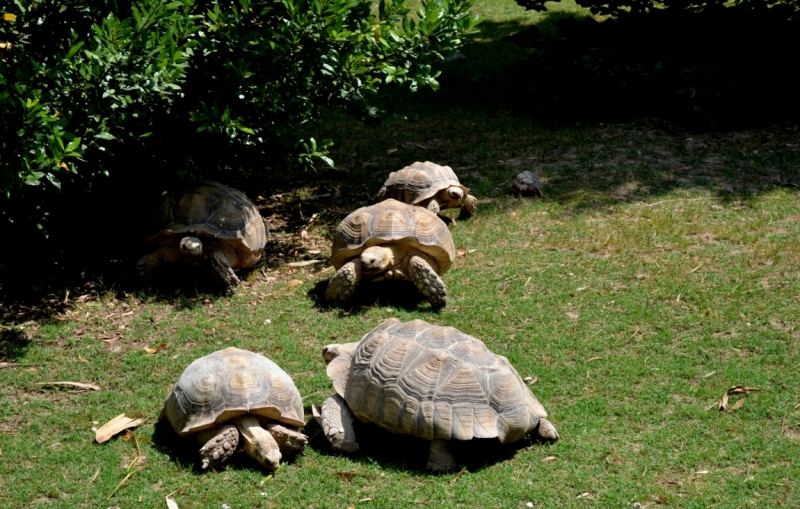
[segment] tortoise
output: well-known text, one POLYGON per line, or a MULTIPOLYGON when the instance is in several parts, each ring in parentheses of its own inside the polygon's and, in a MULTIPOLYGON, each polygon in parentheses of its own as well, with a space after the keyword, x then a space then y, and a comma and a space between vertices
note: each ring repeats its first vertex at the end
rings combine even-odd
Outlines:
POLYGON ((390 318, 354 343, 328 345, 323 350, 328 376, 332 381, 336 394, 324 401, 320 407, 312 406, 312 412, 333 450, 349 453, 359 451, 353 427, 354 418, 362 422, 374 424, 390 432, 415 436, 431 441, 427 462, 427 468, 437 473, 451 470, 457 466, 450 450, 453 441, 480 438, 497 438, 502 444, 516 442, 529 434, 543 441, 552 442, 559 438, 556 428, 546 419, 546 411, 505 357, 492 353, 483 342, 452 327, 436 326, 420 320, 403 323, 395 318, 390 318))
POLYGON ((522 173, 518 174, 512 184, 512 190, 519 195, 535 196, 542 197, 542 182, 535 174, 529 171, 523 171, 522 173))
POLYGON ((233 294, 239 279, 233 270, 251 267, 260 261, 269 235, 268 230, 257 208, 242 192, 215 182, 206 182, 186 189, 180 193, 167 196, 161 203, 159 216, 162 227, 159 233, 145 240, 156 246, 155 250, 141 258, 137 264, 138 273, 145 278, 151 277, 154 271, 165 262, 183 262, 198 266, 209 266, 227 295, 233 294))
POLYGON ((425 162, 416 162, 396 172, 391 173, 376 197, 377 202, 392 198, 406 203, 424 207, 437 215, 441 209, 450 208, 461 208, 460 218, 471 218, 477 207, 477 199, 469 194, 469 188, 461 185, 458 178, 449 166, 443 166, 427 161, 425 162))
POLYGON ((337 226, 334 236, 332 250, 332 263, 337 271, 328 284, 325 295, 326 300, 333 304, 342 304, 352 295, 361 280, 379 281, 392 279, 411 280, 414 285, 429 301, 435 309, 446 305, 447 290, 440 276, 449 270, 455 258, 455 247, 447 226, 433 213, 426 209, 391 199, 369 206, 363 207, 351 213, 337 226))
POLYGON ((185 370, 164 402, 159 421, 168 420, 176 433, 182 437, 195 437, 200 445, 201 469, 218 468, 233 455, 241 441, 246 452, 267 469, 276 470, 283 455, 302 452, 307 442, 307 436, 295 430, 304 426, 304 411, 301 397, 290 376, 268 358, 250 351, 229 347, 193 361, 185 370))

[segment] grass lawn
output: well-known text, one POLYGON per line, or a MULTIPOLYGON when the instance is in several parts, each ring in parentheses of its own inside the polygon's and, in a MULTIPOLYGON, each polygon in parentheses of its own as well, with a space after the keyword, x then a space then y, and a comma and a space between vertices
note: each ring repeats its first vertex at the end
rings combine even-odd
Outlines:
POLYGON ((333 271, 326 261, 298 269, 271 260, 252 271, 232 299, 207 292, 201 281, 159 291, 109 279, 47 296, 50 301, 71 303, 48 317, 33 318, 6 300, 0 316, 0 420, 0 505, 7 507, 77 507, 164 508, 169 494, 181 508, 364 507, 657 507, 800 507, 800 206, 800 142, 795 125, 722 133, 688 132, 662 121, 646 119, 624 124, 549 125, 513 107, 525 53, 505 38, 527 24, 546 21, 545 15, 526 13, 511 0, 482 0, 475 10, 487 18, 484 31, 463 50, 470 60, 445 69, 441 90, 387 98, 405 116, 373 127, 331 111, 319 130, 336 141, 335 168, 280 184, 259 183, 243 190, 258 201, 274 232, 268 251, 285 262, 328 258, 330 231, 349 211, 370 201, 388 173, 420 159, 450 165, 481 201, 477 215, 451 228, 460 255, 444 280, 451 292, 447 307, 437 314, 407 285, 378 284, 362 289, 348 309, 327 308, 319 299, 333 271), (349 457, 333 455, 313 420, 304 430, 311 438, 305 452, 270 476, 240 454, 220 472, 200 472, 196 447, 155 422, 167 392, 191 360, 231 345, 264 353, 294 377, 310 417, 310 405, 332 394, 320 350, 326 343, 354 341, 390 316, 455 326, 509 359, 544 405, 562 438, 554 446, 525 443, 503 448, 481 442, 458 451, 464 470, 443 476, 425 473, 425 443, 361 428, 362 453, 349 457), (135 431, 98 446, 91 429, 121 413, 146 419, 135 431), (545 199, 521 199, 508 194, 509 181, 521 170, 535 171, 545 183, 545 199), (734 411, 717 411, 721 396, 735 384, 757 389, 734 411), (100 391, 81 391, 44 384, 57 381, 93 383, 100 391))

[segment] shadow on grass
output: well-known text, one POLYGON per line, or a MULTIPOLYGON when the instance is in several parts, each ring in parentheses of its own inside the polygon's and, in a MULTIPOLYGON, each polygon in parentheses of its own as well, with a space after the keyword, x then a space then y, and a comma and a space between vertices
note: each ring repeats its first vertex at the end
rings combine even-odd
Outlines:
MULTIPOLYGON (((158 448, 160 452, 168 455, 171 461, 184 468, 191 469, 191 473, 195 475, 202 475, 206 473, 214 474, 214 470, 202 470, 199 452, 200 446, 194 438, 183 438, 177 435, 167 421, 160 421, 155 424, 152 440, 154 446, 158 448)), ((268 473, 266 469, 245 452, 241 451, 234 454, 223 466, 221 470, 233 469, 253 470, 268 473)), ((281 465, 291 465, 297 458, 293 455, 284 455, 281 461, 281 465)))
MULTIPOLYGON (((426 466, 430 442, 416 437, 389 433, 376 426, 355 421, 355 433, 360 449, 359 453, 349 456, 355 461, 367 463, 378 463, 383 470, 404 472, 409 471, 424 475, 439 475, 430 473, 426 466)), ((475 439, 468 441, 451 441, 451 450, 458 466, 472 472, 476 472, 500 462, 510 460, 521 450, 530 446, 544 446, 533 442, 527 436, 515 443, 502 445, 497 439, 475 439)), ((308 446, 321 454, 328 455, 339 455, 332 451, 318 424, 312 420, 303 430, 310 438, 308 446)), ((457 473, 452 471, 449 475, 457 473)))
POLYGON ((25 353, 32 343, 20 330, 13 328, 7 329, 0 329, 0 361, 9 361, 14 362, 24 357, 25 353))
POLYGON ((324 280, 317 283, 312 289, 307 292, 308 297, 314 302, 314 307, 324 309, 339 309, 339 315, 362 314, 374 307, 391 307, 424 313, 437 313, 427 304, 427 300, 410 281, 382 281, 373 283, 365 282, 359 285, 354 294, 343 306, 337 308, 329 305, 325 300, 325 293, 329 280, 324 280))

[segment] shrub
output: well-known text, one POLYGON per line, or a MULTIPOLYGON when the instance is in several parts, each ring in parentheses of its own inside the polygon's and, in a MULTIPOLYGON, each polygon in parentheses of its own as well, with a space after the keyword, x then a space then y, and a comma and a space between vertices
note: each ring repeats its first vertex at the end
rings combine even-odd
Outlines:
POLYGON ((234 158, 243 154, 256 158, 290 149, 305 162, 324 157, 330 141, 299 140, 299 132, 314 120, 321 106, 336 104, 371 112, 368 99, 386 85, 438 86, 430 64, 462 43, 460 37, 478 23, 468 12, 472 0, 425 0, 414 17, 400 0, 331 0, 171 0, 72 0, 18 0, 5 7, 0 25, 0 187, 0 209, 7 220, 29 220, 45 229, 47 215, 62 194, 83 193, 97 186, 99 176, 133 171, 128 177, 168 180, 189 173, 196 176, 217 169, 240 169, 234 158), (133 156, 140 159, 140 165, 128 164, 133 156))

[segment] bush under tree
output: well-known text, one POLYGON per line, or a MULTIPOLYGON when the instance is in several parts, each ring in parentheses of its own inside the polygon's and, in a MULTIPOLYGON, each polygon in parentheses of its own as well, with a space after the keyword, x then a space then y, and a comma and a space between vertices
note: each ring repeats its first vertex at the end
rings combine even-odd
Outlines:
POLYGON ((200 176, 219 171, 242 170, 244 165, 263 166, 263 160, 293 154, 297 165, 325 159, 330 140, 315 141, 308 133, 322 106, 337 105, 374 115, 369 99, 385 86, 436 87, 438 73, 430 65, 461 44, 461 37, 478 23, 468 12, 472 0, 424 0, 417 12, 411 13, 402 0, 227 0, 72 0, 3 1, 0 31, 0 223, 31 224, 48 230, 48 219, 63 197, 80 196, 102 187, 109 174, 124 181, 158 179, 166 186, 179 176, 200 176))

